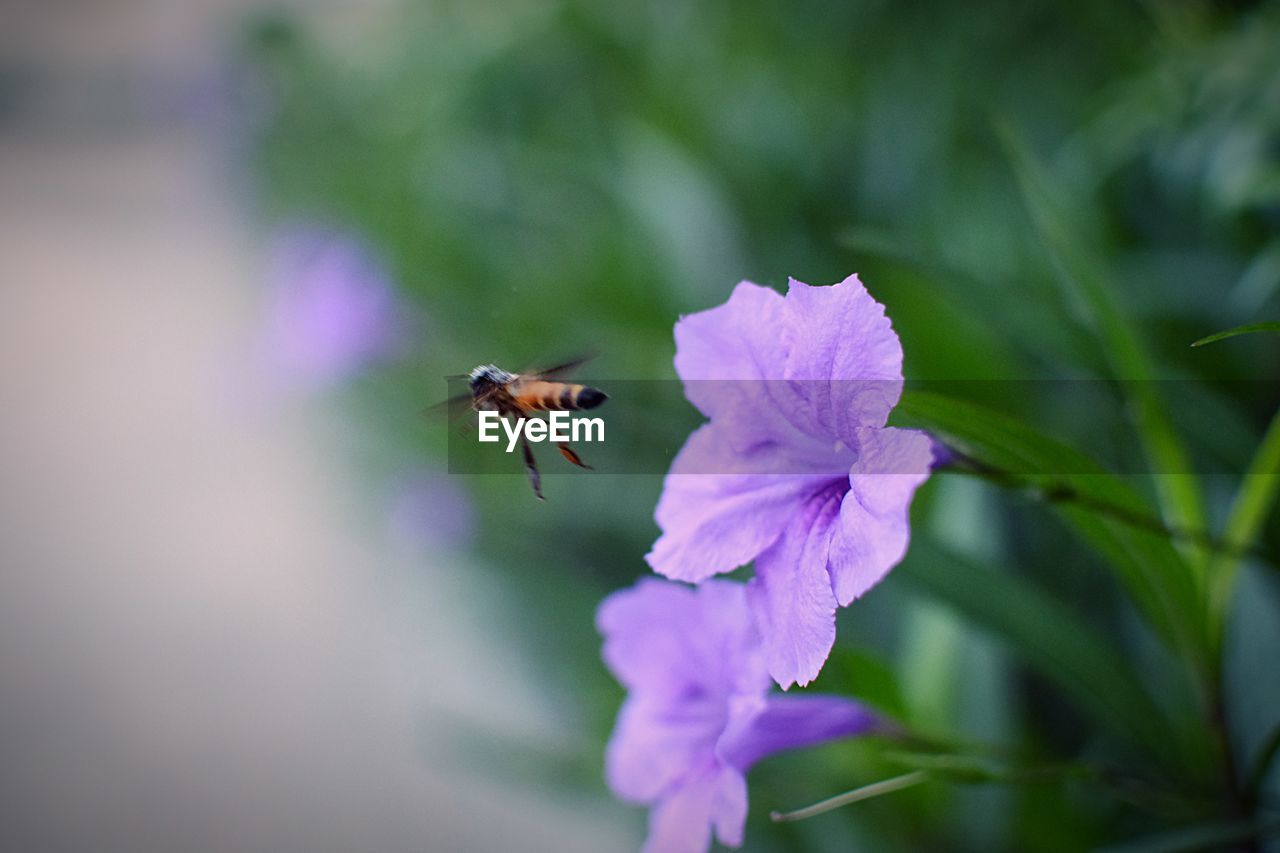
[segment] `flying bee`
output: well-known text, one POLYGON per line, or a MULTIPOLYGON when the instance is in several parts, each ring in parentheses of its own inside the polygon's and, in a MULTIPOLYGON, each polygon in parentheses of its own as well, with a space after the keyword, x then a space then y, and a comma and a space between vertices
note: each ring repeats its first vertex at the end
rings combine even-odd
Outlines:
MULTIPOLYGON (((523 373, 511 373, 492 364, 477 366, 467 376, 469 392, 463 399, 469 398, 474 411, 496 411, 502 418, 521 421, 541 411, 583 411, 596 408, 608 398, 604 392, 594 387, 556 380, 588 360, 583 357, 548 369, 523 373)), ((543 501, 538 466, 528 441, 522 430, 520 440, 526 470, 536 497, 543 501)), ((593 471, 566 442, 553 441, 559 451, 571 464, 593 471)))

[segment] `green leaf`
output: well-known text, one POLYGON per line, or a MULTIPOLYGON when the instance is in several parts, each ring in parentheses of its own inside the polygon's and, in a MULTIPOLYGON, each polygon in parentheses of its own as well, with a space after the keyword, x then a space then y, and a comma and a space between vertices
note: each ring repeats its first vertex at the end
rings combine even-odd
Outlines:
MULTIPOLYGON (((1155 482, 1166 521, 1177 527, 1202 531, 1206 525, 1206 516, 1198 482, 1189 473, 1188 457, 1153 381, 1157 376, 1136 332, 1113 295, 1119 291, 1103 265, 1081 244, 1070 225, 1063 197, 1046 170, 1029 149, 1019 133, 1008 125, 1000 126, 1001 137, 1034 226, 1053 259, 1060 283, 1096 334, 1115 378, 1120 379, 1133 409, 1137 429, 1153 471, 1157 472, 1155 482)), ((1203 556, 1191 549, 1196 558, 1196 568, 1202 568, 1203 556)))
POLYGON ((1250 767, 1246 780, 1245 792, 1247 796, 1256 801, 1260 794, 1275 760, 1280 753, 1280 724, 1276 724, 1265 739, 1250 767))
POLYGON ((974 404, 930 392, 908 391, 895 411, 895 422, 928 430, 977 465, 972 472, 1006 487, 1024 489, 1052 505, 1070 526, 1103 555, 1150 622, 1172 646, 1201 664, 1201 613, 1191 572, 1170 541, 1178 536, 1204 536, 1203 531, 1172 531, 1164 527, 1144 500, 1120 479, 1104 471, 1095 461, 1074 449, 1042 435, 1019 421, 974 404))
POLYGON ((886 750, 880 754, 883 760, 906 768, 925 771, 938 780, 966 784, 1019 784, 1037 782, 1062 781, 1068 779, 1095 780, 1098 771, 1085 765, 1065 763, 1031 763, 988 755, 980 755, 957 753, 917 752, 902 750, 886 750))
POLYGON ((1056 684, 1083 711, 1108 729, 1146 747, 1152 754, 1169 759, 1173 735, 1163 712, 1142 687, 1137 673, 1101 636, 1064 607, 1013 572, 998 572, 982 567, 930 541, 918 538, 900 571, 916 585, 1004 643, 1009 652, 1056 684))
POLYGON ((1018 775, 996 759, 988 756, 959 754, 913 752, 901 750, 887 750, 880 755, 883 760, 909 769, 925 771, 937 779, 960 784, 980 784, 1010 781, 1018 775))
POLYGON ((1189 853, 1193 851, 1211 851, 1234 849, 1233 845, 1256 838, 1265 838, 1280 831, 1280 818, 1216 822, 1189 826, 1120 844, 1101 848, 1099 853, 1189 853))
POLYGON ((1210 592, 1210 638, 1216 644, 1220 644, 1226 612, 1229 605, 1239 567, 1241 554, 1251 545, 1268 516, 1280 490, 1280 410, 1272 420, 1243 478, 1242 483, 1231 505, 1225 526, 1224 541, 1228 553, 1216 555, 1210 566, 1209 578, 1210 592))
POLYGON ((1260 332, 1280 333, 1280 322, 1270 321, 1243 325, 1204 337, 1193 342, 1190 346, 1197 347, 1227 339, 1241 335, 1260 332))

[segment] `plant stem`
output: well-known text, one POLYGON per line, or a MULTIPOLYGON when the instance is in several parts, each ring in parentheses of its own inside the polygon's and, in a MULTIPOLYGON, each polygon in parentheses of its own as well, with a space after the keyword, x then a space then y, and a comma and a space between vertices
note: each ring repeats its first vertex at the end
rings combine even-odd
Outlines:
MULTIPOLYGON (((1253 810, 1248 794, 1242 785, 1233 750, 1227 721, 1223 667, 1219 656, 1216 660, 1208 712, 1208 721, 1220 762, 1223 807, 1228 818, 1242 820, 1249 818, 1253 810)), ((1260 849, 1256 838, 1241 841, 1237 849, 1251 853, 1260 849)))
POLYGON ((801 820, 816 816, 843 806, 918 785, 931 779, 926 771, 914 771, 909 773, 887 779, 851 790, 800 809, 784 813, 775 811, 771 813, 771 819, 775 822, 788 822, 801 820))

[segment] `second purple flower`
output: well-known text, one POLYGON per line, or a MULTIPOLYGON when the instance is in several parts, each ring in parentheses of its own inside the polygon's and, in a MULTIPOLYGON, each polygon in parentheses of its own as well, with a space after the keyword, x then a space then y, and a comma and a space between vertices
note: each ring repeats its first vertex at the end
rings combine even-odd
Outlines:
POLYGON ((695 589, 650 578, 608 597, 598 609, 597 626, 605 638, 603 656, 610 670, 629 691, 606 751, 606 778, 613 792, 624 800, 651 805, 650 830, 644 853, 706 853, 713 828, 722 844, 740 846, 748 808, 746 774, 757 761, 780 752, 882 731, 881 718, 855 701, 837 696, 771 694, 759 635, 749 613, 743 585, 714 579, 695 589))

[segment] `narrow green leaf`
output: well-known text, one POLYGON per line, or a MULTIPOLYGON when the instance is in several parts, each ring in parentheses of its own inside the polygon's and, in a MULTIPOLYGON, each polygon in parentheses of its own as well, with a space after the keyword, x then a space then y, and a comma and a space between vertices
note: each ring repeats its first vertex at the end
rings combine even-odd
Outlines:
POLYGON ((925 753, 899 750, 886 750, 880 757, 887 762, 911 769, 925 771, 938 780, 963 784, 979 784, 1009 782, 1017 778, 1018 774, 997 760, 989 757, 960 754, 925 753))
POLYGON ((1175 535, 1204 536, 1204 531, 1169 531, 1136 492, 1084 454, 1045 436, 1018 421, 975 404, 933 393, 912 391, 905 394, 895 413, 895 422, 926 429, 980 466, 979 473, 1004 486, 1028 490, 1053 506, 1071 527, 1102 554, 1153 626, 1175 647, 1199 661, 1201 612, 1189 569, 1169 540, 1175 535))
POLYGON ((1218 851, 1231 848, 1235 844, 1257 838, 1264 838, 1280 832, 1280 818, 1218 822, 1198 824, 1164 832, 1121 844, 1101 848, 1098 853, 1190 853, 1194 851, 1218 851))
POLYGON ((1251 799, 1256 801, 1260 794, 1276 758, 1280 753, 1280 724, 1276 724, 1265 739, 1250 767, 1246 780, 1245 792, 1251 799))
POLYGON ((1193 342, 1190 346, 1197 347, 1227 339, 1241 335, 1260 332, 1280 333, 1280 322, 1270 321, 1243 325, 1204 337, 1193 342))
POLYGON ((1056 684, 1082 711, 1112 731, 1146 747, 1153 755, 1171 759, 1173 736, 1164 713, 1144 689, 1137 674, 1103 638, 1064 607, 1013 572, 997 572, 982 567, 919 536, 900 571, 922 589, 1004 643, 1009 652, 1056 684))
POLYGON ((1029 763, 1016 760, 1001 760, 995 757, 957 753, 918 752, 898 750, 887 750, 880 754, 883 760, 912 769, 925 771, 938 780, 967 784, 1019 784, 1037 782, 1063 781, 1067 779, 1094 780, 1098 774, 1097 770, 1081 764, 1061 763, 1029 763))
POLYGON ((1277 411, 1256 451, 1232 504, 1226 522, 1224 536, 1227 552, 1216 556, 1210 566, 1210 636, 1215 645, 1220 643, 1226 615, 1240 564, 1240 556, 1251 544, 1262 528, 1280 491, 1280 411, 1277 411))
MULTIPOLYGON (((1204 530, 1206 516, 1198 482, 1189 473, 1188 457, 1153 381, 1155 372, 1135 330, 1114 297, 1117 289, 1101 262, 1083 247, 1070 226, 1063 199, 1043 165, 1038 161, 1017 131, 1007 124, 1000 127, 1001 136, 1024 199, 1036 229, 1054 261, 1059 280, 1094 331, 1116 379, 1126 380, 1123 384, 1134 413, 1136 427, 1153 471, 1157 472, 1155 482, 1165 519, 1175 527, 1204 530)), ((1203 568, 1203 556, 1192 549, 1198 568, 1203 568)))

